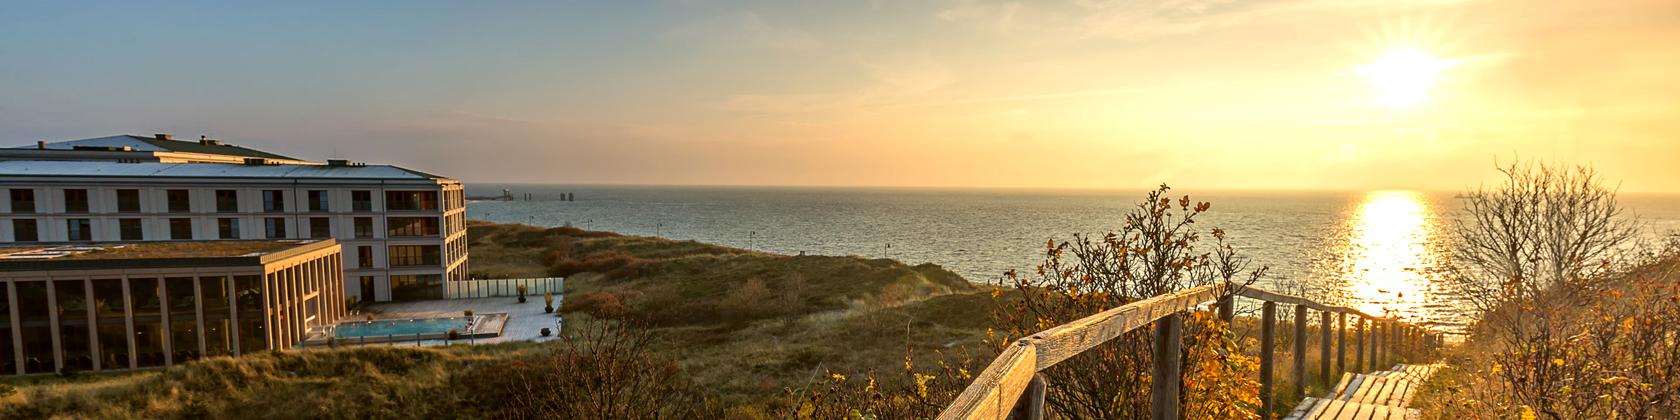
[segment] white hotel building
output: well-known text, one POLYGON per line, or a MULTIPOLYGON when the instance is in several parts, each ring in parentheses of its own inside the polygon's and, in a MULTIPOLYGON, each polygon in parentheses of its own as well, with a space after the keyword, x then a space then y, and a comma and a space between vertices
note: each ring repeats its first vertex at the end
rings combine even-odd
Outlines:
POLYGON ((215 140, 181 141, 159 134, 153 137, 115 136, 0 149, 0 235, 0 243, 54 243, 335 238, 343 246, 345 294, 349 300, 411 300, 443 297, 447 281, 468 278, 464 193, 458 180, 388 165, 366 165, 347 161, 311 162, 230 145, 215 140))

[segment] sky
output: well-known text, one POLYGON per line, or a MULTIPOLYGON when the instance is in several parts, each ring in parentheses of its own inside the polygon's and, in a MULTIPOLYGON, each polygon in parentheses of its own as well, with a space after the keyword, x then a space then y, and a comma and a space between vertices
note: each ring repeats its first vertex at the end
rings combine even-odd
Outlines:
POLYGON ((18 145, 128 133, 220 138, 227 142, 309 159, 343 158, 410 167, 473 182, 591 184, 858 186, 1018 188, 1143 188, 1165 182, 1181 188, 1458 190, 1493 179, 1495 163, 1519 158, 1592 165, 1626 191, 1680 191, 1680 3, 1669 0, 1471 0, 1461 1, 1281 0, 1049 1, 899 0, 815 2, 670 0, 660 1, 430 2, 4 2, 0 8, 0 143, 18 145))

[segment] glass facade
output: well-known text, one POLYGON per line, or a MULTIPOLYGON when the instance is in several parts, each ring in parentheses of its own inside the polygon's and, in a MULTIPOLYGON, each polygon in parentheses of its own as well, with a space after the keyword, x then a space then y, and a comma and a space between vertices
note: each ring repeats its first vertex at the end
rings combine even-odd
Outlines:
POLYGON ((407 237, 438 236, 440 232, 438 218, 434 217, 387 217, 388 237, 407 237))
POLYGON ((62 369, 103 370, 161 366, 210 357, 239 355, 298 346, 314 327, 334 322, 345 313, 341 254, 336 246, 283 261, 227 270, 183 269, 178 274, 130 275, 93 275, 78 278, 72 273, 59 272, 24 274, 0 271, 0 339, 0 375, 56 373, 62 369), (14 333, 22 338, 22 346, 13 345, 14 333))
POLYGON ((101 278, 92 280, 94 305, 98 342, 97 350, 101 368, 105 369, 129 367, 131 354, 129 347, 123 283, 121 278, 101 278))
POLYGON ((389 211, 439 211, 438 191, 387 191, 385 207, 389 211))
POLYGON ((128 279, 131 303, 135 306, 133 311, 135 328, 134 336, 138 367, 162 366, 166 364, 165 333, 165 325, 162 321, 162 304, 159 281, 155 278, 144 278, 132 277, 128 279))
POLYGON ((229 278, 225 276, 200 276, 198 281, 202 305, 202 317, 204 336, 205 357, 231 356, 234 342, 232 321, 233 317, 230 293, 229 278))
POLYGON ((390 277, 392 296, 393 300, 416 300, 441 299, 443 290, 442 285, 442 275, 432 274, 434 275, 395 275, 390 277))
POLYGON ((171 277, 165 279, 165 287, 169 318, 169 330, 172 360, 176 363, 198 359, 202 354, 198 345, 198 336, 199 328, 197 316, 197 299, 194 279, 190 277, 171 277))
POLYGON ((55 358, 53 351, 53 337, 50 312, 53 308, 48 299, 48 284, 44 281, 23 281, 14 283, 17 294, 13 301, 19 308, 19 319, 15 322, 21 331, 23 347, 17 351, 23 358, 24 373, 56 373, 55 358))
POLYGON ((87 291, 84 280, 58 280, 53 282, 56 294, 56 300, 60 346, 60 354, 64 368, 86 371, 93 369, 93 360, 91 356, 90 327, 87 302, 87 291))
POLYGON ((13 334, 10 298, 11 294, 9 285, 0 285, 0 376, 17 372, 16 351, 13 347, 13 334))

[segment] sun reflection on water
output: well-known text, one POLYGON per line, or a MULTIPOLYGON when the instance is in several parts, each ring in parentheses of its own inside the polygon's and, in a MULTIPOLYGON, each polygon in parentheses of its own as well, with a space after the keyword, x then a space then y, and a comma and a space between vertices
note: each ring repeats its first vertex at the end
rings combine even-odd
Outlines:
POLYGON ((1351 306, 1371 314, 1388 314, 1436 323, 1452 323, 1447 306, 1437 292, 1435 269, 1442 261, 1436 242, 1442 240, 1436 212, 1423 194, 1411 191, 1376 191, 1368 193, 1347 220, 1347 241, 1341 271, 1345 297, 1351 306))

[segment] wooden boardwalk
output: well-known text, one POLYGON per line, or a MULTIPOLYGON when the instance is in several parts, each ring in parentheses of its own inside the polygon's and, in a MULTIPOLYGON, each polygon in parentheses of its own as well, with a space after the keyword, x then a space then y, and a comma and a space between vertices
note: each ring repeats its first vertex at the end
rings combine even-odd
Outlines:
POLYGON ((1389 370, 1368 374, 1345 373, 1329 396, 1322 398, 1306 398, 1286 419, 1291 420, 1298 419, 1305 420, 1324 419, 1347 420, 1398 420, 1419 418, 1417 409, 1407 408, 1412 398, 1424 381, 1438 369, 1440 365, 1412 365, 1400 364, 1389 370))

